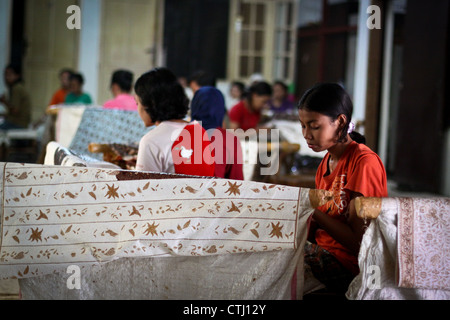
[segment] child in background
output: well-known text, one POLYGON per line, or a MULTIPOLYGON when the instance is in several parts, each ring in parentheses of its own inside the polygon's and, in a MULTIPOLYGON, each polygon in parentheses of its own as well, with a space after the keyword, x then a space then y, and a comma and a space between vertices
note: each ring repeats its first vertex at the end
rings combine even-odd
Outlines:
POLYGON ((230 129, 241 129, 245 131, 249 129, 257 129, 261 118, 261 111, 267 106, 272 94, 272 88, 268 83, 261 81, 253 84, 245 94, 244 98, 229 111, 230 129))
POLYGON ((273 93, 271 101, 269 102, 270 110, 276 114, 291 113, 292 110, 294 110, 294 104, 289 98, 289 94, 287 85, 281 81, 276 81, 273 85, 273 93))
POLYGON ((83 92, 84 78, 80 73, 73 73, 70 77, 70 91, 67 95, 64 104, 68 104, 89 105, 92 104, 92 100, 89 94, 83 92))
POLYGON ((112 109, 128 111, 137 111, 137 107, 135 99, 131 94, 133 83, 133 73, 127 70, 118 70, 113 73, 111 81, 110 89, 114 98, 105 102, 103 107, 106 109, 112 109))
POLYGON ((140 76, 135 85, 136 100, 139 114, 146 127, 156 126, 140 140, 136 168, 136 170, 204 176, 214 176, 215 164, 210 148, 210 140, 204 139, 206 132, 197 121, 190 123, 185 120, 189 106, 189 101, 184 90, 173 73, 165 68, 156 68, 140 76))
POLYGON ((59 78, 61 86, 54 94, 49 104, 49 108, 50 107, 54 105, 64 104, 66 97, 69 92, 70 88, 70 77, 73 73, 73 71, 69 69, 62 69, 59 74, 59 78))
POLYGON ((384 197, 388 196, 386 172, 383 163, 377 155, 365 145, 365 138, 354 130, 354 126, 351 122, 353 109, 352 101, 346 92, 340 85, 331 83, 323 83, 315 86, 306 92, 299 102, 299 116, 303 135, 309 147, 315 152, 328 151, 318 168, 316 175, 316 188, 331 191, 334 199, 315 210, 311 220, 307 244, 305 248, 305 261, 310 267, 315 277, 325 285, 327 289, 337 293, 344 294, 353 278, 359 273, 358 263, 357 259, 365 227, 364 221, 358 217, 355 210, 354 201, 356 197, 384 197))
POLYGON ((229 110, 235 105, 240 102, 243 98, 245 90, 245 86, 243 82, 235 81, 231 83, 229 91, 230 98, 227 106, 227 110, 229 110))

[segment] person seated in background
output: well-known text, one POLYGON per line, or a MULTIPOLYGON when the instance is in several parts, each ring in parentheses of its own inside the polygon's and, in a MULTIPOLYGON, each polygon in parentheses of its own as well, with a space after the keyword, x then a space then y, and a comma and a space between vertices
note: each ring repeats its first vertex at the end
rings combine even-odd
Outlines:
POLYGON ((82 88, 84 84, 84 77, 79 73, 73 73, 70 77, 70 91, 67 95, 64 103, 67 104, 71 104, 88 105, 92 104, 92 100, 89 94, 83 92, 82 88))
POLYGON ((127 70, 118 70, 113 73, 111 81, 110 89, 114 98, 105 102, 103 107, 106 109, 115 109, 129 111, 137 111, 137 105, 134 96, 131 94, 133 82, 133 73, 127 70))
POLYGON ((229 109, 241 101, 243 98, 245 90, 245 86, 244 83, 237 81, 233 81, 230 86, 229 95, 230 93, 230 98, 231 98, 227 109, 229 109))
POLYGON ((5 68, 4 75, 4 79, 8 89, 8 98, 5 94, 0 97, 0 102, 5 105, 7 112, 5 119, 0 125, 0 130, 20 129, 27 128, 31 121, 31 100, 29 95, 22 83, 21 67, 11 64, 5 68))
POLYGON ((69 69, 62 69, 59 73, 60 88, 55 92, 49 104, 49 107, 60 104, 64 104, 66 97, 69 92, 70 86, 70 77, 73 73, 73 71, 69 69))
POLYGON ((273 85, 273 93, 272 98, 269 102, 269 106, 271 111, 275 114, 292 113, 294 110, 294 104, 289 98, 287 85, 281 81, 276 81, 273 85))
POLYGON ((222 127, 223 120, 225 115, 225 101, 222 93, 217 88, 207 86, 199 89, 194 96, 191 105, 191 112, 192 120, 196 120, 200 122, 209 135, 211 142, 211 147, 214 153, 215 161, 215 177, 237 180, 244 180, 243 169, 243 155, 239 139, 233 134, 222 127))
POLYGON ((202 87, 206 86, 210 86, 215 87, 216 85, 216 80, 213 76, 206 72, 202 70, 200 70, 196 72, 189 78, 189 86, 191 89, 193 94, 195 95, 195 92, 202 87))
POLYGON ((136 166, 136 170, 203 176, 214 176, 215 164, 210 148, 210 143, 205 130, 197 121, 190 123, 185 120, 189 107, 189 101, 184 90, 174 74, 168 68, 156 68, 144 74, 136 81, 135 88, 136 100, 138 107, 138 112, 143 122, 146 127, 156 126, 140 140, 136 166))
POLYGON ((253 84, 244 95, 244 99, 234 106, 229 112, 230 126, 231 129, 241 129, 245 131, 249 129, 257 129, 261 118, 261 112, 267 105, 272 95, 272 88, 266 81, 261 81, 253 84))

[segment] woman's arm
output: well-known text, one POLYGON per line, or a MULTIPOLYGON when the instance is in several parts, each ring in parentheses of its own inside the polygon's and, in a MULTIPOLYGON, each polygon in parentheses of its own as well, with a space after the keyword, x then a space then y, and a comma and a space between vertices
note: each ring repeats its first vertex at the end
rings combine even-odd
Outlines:
POLYGON ((313 215, 313 220, 333 238, 356 255, 359 253, 360 245, 364 232, 364 221, 357 216, 355 206, 354 199, 360 195, 354 194, 348 208, 348 212, 347 223, 344 223, 333 218, 317 209, 315 211, 313 215))

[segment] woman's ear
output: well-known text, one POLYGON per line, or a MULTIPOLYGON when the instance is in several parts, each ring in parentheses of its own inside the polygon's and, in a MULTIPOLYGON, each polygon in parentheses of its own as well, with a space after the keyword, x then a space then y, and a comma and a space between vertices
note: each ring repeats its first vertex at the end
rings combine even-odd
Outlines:
POLYGON ((348 123, 347 118, 344 114, 340 114, 337 119, 338 121, 338 125, 340 130, 342 130, 347 124, 348 123))

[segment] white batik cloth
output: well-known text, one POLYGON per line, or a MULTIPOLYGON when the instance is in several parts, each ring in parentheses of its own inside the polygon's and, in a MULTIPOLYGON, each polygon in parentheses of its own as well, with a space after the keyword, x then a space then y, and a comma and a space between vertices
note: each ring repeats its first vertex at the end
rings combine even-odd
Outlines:
POLYGON ((381 204, 381 211, 378 217, 371 222, 363 237, 359 257, 360 273, 351 284, 347 293, 347 298, 352 299, 381 300, 450 300, 449 270, 450 226, 449 220, 450 210, 450 199, 446 198, 427 199, 417 198, 383 198, 381 204))
POLYGON ((303 277, 297 276, 297 283, 291 283, 294 272, 303 276, 303 249, 306 240, 307 220, 313 210, 308 189, 240 181, 195 178, 171 179, 132 179, 141 173, 107 169, 11 164, 0 165, 0 208, 1 220, 0 257, 0 278, 20 278, 23 298, 81 299, 86 298, 161 299, 289 299, 293 296, 302 297, 303 277), (81 268, 81 290, 71 290, 66 284, 67 270, 71 265, 81 268))

